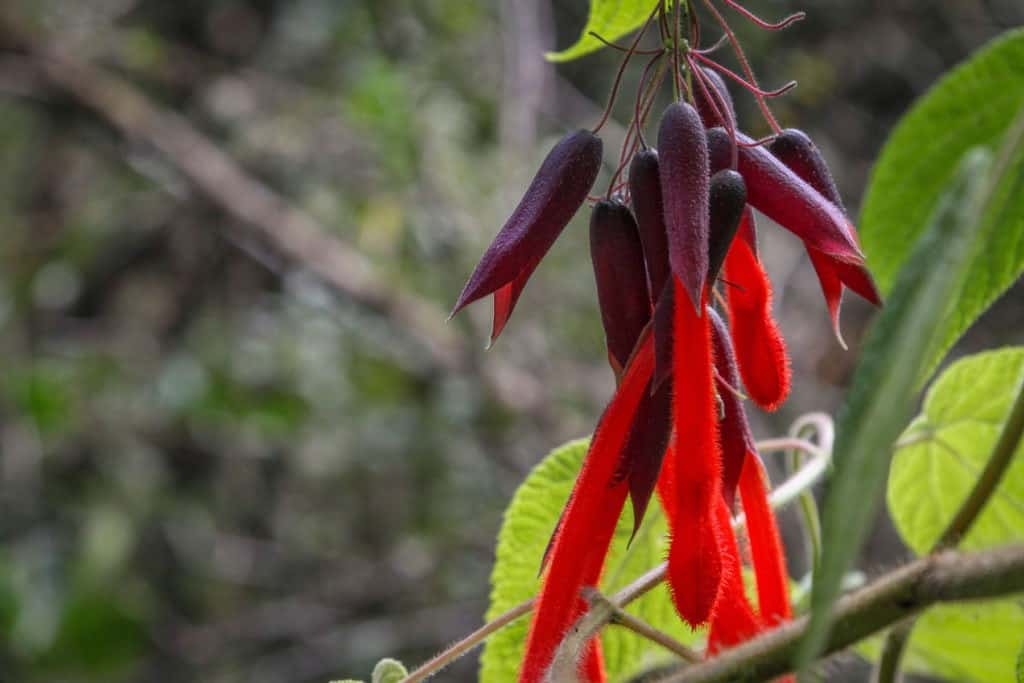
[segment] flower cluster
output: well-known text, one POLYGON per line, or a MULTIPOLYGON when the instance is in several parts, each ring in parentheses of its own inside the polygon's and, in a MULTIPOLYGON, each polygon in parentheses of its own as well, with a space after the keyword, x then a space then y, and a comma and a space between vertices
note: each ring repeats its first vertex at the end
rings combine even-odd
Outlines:
MULTIPOLYGON (((791 617, 785 562, 775 519, 768 503, 767 480, 746 420, 742 392, 764 410, 775 410, 789 393, 790 373, 785 343, 771 315, 772 286, 758 256, 754 208, 803 239, 819 279, 837 337, 840 299, 845 287, 877 305, 881 302, 823 157, 808 137, 798 130, 779 130, 764 101, 789 89, 767 92, 758 87, 735 37, 711 0, 704 0, 747 70, 746 79, 715 63, 700 46, 700 25, 686 2, 669 13, 661 0, 625 57, 633 57, 642 34, 657 23, 666 47, 654 51, 641 79, 634 120, 606 195, 593 203, 590 226, 591 253, 609 360, 619 385, 597 426, 583 467, 545 556, 543 589, 537 601, 520 675, 521 683, 542 681, 561 640, 587 608, 579 590, 598 583, 615 526, 629 497, 638 527, 656 489, 670 528, 667 578, 676 611, 691 627, 709 625, 708 653, 731 646, 791 617), (739 132, 730 94, 719 72, 753 92, 775 134, 758 142, 739 132), (746 517, 751 561, 757 589, 756 609, 743 590, 741 557, 730 520, 738 500, 746 517), (679 96, 661 115, 656 149, 648 146, 642 132, 658 88, 668 73, 679 96), (688 42, 678 38, 683 22, 690 24, 688 42)), ((458 299, 454 312, 487 295, 494 295, 493 341, 505 326, 530 275, 578 209, 587 201, 603 161, 598 129, 570 133, 549 153, 518 207, 487 250, 458 299)), ((579 669, 587 681, 604 681, 597 639, 587 645, 579 669)), ((733 0, 724 2, 766 28, 782 28, 802 15, 771 24, 759 20, 733 0)))

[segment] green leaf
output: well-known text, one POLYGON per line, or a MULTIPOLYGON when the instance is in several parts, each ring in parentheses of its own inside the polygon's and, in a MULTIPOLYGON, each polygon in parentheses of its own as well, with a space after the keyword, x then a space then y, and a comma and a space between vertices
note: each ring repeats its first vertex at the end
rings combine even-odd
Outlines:
MULTIPOLYGON (((861 217, 861 240, 873 273, 884 295, 892 292, 899 271, 908 258, 966 151, 977 146, 995 147, 1024 103, 1024 30, 1014 30, 996 40, 946 76, 910 110, 890 136, 873 171, 861 217)), ((937 333, 939 339, 927 366, 932 369, 970 325, 1024 272, 1024 192, 1006 190, 1004 219, 981 251, 974 257, 960 295, 937 333)), ((1024 170, 1024 164, 1016 164, 1017 183, 1024 170)))
POLYGON ((547 53, 546 57, 549 61, 562 62, 573 60, 604 47, 603 43, 590 33, 596 33, 608 41, 614 41, 642 26, 657 5, 650 0, 591 0, 589 17, 581 36, 576 43, 563 51, 547 53))
MULTIPOLYGON (((570 493, 586 452, 588 441, 578 440, 556 449, 534 469, 518 490, 505 514, 505 520, 498 539, 496 564, 492 576, 491 604, 487 616, 489 620, 534 596, 540 588, 538 571, 544 549, 570 493)), ((640 531, 627 551, 626 547, 633 524, 631 506, 627 505, 617 527, 601 586, 606 595, 613 593, 662 561, 666 554, 666 523, 655 496, 640 531)), ((626 681, 643 671, 671 660, 671 656, 657 646, 621 628, 605 628, 601 636, 609 682, 626 681)), ((481 659, 480 683, 503 683, 516 680, 526 638, 529 619, 527 615, 493 635, 487 643, 481 659)), ((688 629, 676 614, 664 583, 628 606, 629 611, 685 643, 696 644, 700 637, 688 629)))
POLYGON ((920 380, 928 360, 930 343, 942 323, 944 312, 977 245, 987 234, 978 223, 1001 174, 989 172, 990 156, 981 149, 967 156, 925 235, 900 274, 890 300, 870 330, 861 363, 855 373, 848 398, 839 417, 835 453, 836 472, 823 510, 823 551, 813 588, 811 622, 798 658, 801 665, 810 662, 820 652, 828 633, 828 614, 844 576, 857 554, 874 517, 883 488, 892 445, 911 417, 920 380))
MULTIPOLYGON (((945 371, 928 392, 922 412, 901 437, 891 466, 887 498, 890 513, 904 541, 919 555, 927 553, 960 507, 989 458, 1007 417, 1013 400, 1024 382, 1024 346, 978 354, 958 361, 945 371)), ((976 550, 1024 540, 1024 448, 1022 444, 999 486, 968 533, 960 542, 961 549, 976 550)))
MULTIPOLYGON (((1024 632, 1024 611, 1017 600, 1000 600, 936 606, 930 609, 917 620, 903 659, 902 669, 907 672, 933 676, 960 683, 996 683, 1013 681, 1015 665, 1024 632)), ((878 637, 857 649, 870 659, 877 660, 880 651, 882 639, 878 637)))
POLYGON ((1016 668, 1016 675, 1017 683, 1024 683, 1024 644, 1022 644, 1020 653, 1018 657, 1016 668))
MULTIPOLYGON (((960 360, 948 368, 929 389, 921 412, 900 439, 891 467, 887 496, 890 514, 905 543, 920 555, 928 552, 956 513, 989 458, 1024 379, 1024 348, 1018 347, 982 353, 960 360)), ((911 671, 942 676, 959 681, 1011 681, 1024 629, 1024 610, 1015 598, 996 601, 945 606, 930 610, 916 623, 906 655, 905 668, 911 671)), ((1024 540, 1024 450, 1021 446, 999 486, 959 546, 965 550, 978 550, 1024 540)))
POLYGON ((387 658, 379 661, 372 672, 371 683, 398 683, 408 676, 408 672, 402 663, 393 659, 387 658))

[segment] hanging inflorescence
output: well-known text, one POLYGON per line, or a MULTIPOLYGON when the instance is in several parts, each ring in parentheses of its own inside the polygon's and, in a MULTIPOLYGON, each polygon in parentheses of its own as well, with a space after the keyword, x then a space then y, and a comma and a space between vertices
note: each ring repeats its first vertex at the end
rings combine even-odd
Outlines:
MULTIPOLYGON (((676 611, 691 626, 709 625, 708 653, 731 646, 791 617, 786 569, 776 522, 767 501, 768 485, 743 409, 745 396, 765 410, 776 410, 790 391, 790 369, 785 343, 771 314, 772 287, 758 255, 754 208, 802 239, 818 276, 838 340, 841 293, 846 287, 876 305, 882 303, 823 157, 804 132, 779 129, 767 101, 791 89, 792 83, 771 92, 760 88, 739 42, 713 0, 701 3, 724 34, 718 44, 701 49, 701 27, 690 0, 669 8, 660 0, 629 47, 612 46, 625 52, 606 112, 593 131, 579 130, 564 137, 548 155, 519 205, 486 252, 460 295, 453 313, 484 296, 494 295, 492 342, 503 330, 529 277, 568 222, 588 198, 593 202, 590 227, 591 252, 609 361, 619 384, 595 431, 584 465, 545 555, 543 588, 536 606, 520 675, 522 683, 541 682, 567 629, 588 609, 580 589, 598 584, 607 550, 628 496, 632 502, 635 532, 656 489, 670 528, 667 578, 676 611), (631 125, 605 195, 589 197, 603 161, 599 133, 614 102, 628 61, 638 55, 649 56, 641 74, 631 125), (753 95, 774 135, 756 141, 740 131, 725 76, 753 95), (730 520, 738 498, 747 519, 751 561, 757 589, 757 608, 748 599, 742 583, 742 564, 730 520), (659 121, 656 149, 649 146, 643 131, 657 94, 668 77, 675 96, 659 121), (743 73, 724 67, 711 57, 722 44, 730 44, 743 73), (663 48, 638 50, 642 37, 657 27, 663 48)), ((579 671, 588 681, 604 681, 599 644, 595 638, 585 649, 579 671)), ((779 30, 804 17, 801 12, 776 23, 764 22, 734 0, 721 1, 764 29, 779 30)))

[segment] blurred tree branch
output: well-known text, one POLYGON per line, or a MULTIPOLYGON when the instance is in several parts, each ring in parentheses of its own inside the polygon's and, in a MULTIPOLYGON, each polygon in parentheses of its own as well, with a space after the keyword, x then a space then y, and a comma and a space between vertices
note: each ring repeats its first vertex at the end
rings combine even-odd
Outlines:
POLYGON ((22 55, 9 61, 15 77, 8 91, 18 95, 32 95, 39 85, 55 91, 95 114, 98 118, 125 139, 153 148, 201 194, 240 224, 246 237, 312 274, 336 293, 388 319, 401 333, 414 339, 426 352, 431 363, 424 374, 470 372, 477 374, 496 400, 513 410, 527 412, 543 420, 547 396, 535 379, 507 368, 488 370, 479 357, 453 329, 444 327, 445 313, 434 304, 385 280, 366 257, 328 231, 315 219, 242 169, 234 160, 184 118, 153 103, 130 84, 98 67, 67 54, 53 37, 40 36, 23 26, 18 18, 0 11, 0 50, 22 55))

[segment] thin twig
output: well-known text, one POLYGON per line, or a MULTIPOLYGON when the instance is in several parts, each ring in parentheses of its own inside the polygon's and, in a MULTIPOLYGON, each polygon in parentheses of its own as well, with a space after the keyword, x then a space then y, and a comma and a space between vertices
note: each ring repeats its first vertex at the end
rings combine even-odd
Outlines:
MULTIPOLYGON (((917 614, 936 603, 987 599, 1024 591, 1024 545, 1015 545, 972 554, 949 551, 923 558, 890 572, 863 588, 840 599, 834 607, 831 622, 836 625, 830 632, 824 654, 837 652, 890 625, 917 614)), ((808 626, 808 617, 801 617, 661 681, 660 683, 722 683, 739 680, 768 680, 791 671, 794 656, 799 648, 808 626)))
POLYGON ((585 591, 586 597, 592 605, 602 601, 607 602, 612 608, 610 624, 619 625, 635 633, 640 636, 658 644, 687 662, 696 663, 703 659, 700 653, 680 642, 670 635, 637 617, 617 607, 597 591, 591 588, 585 591))

